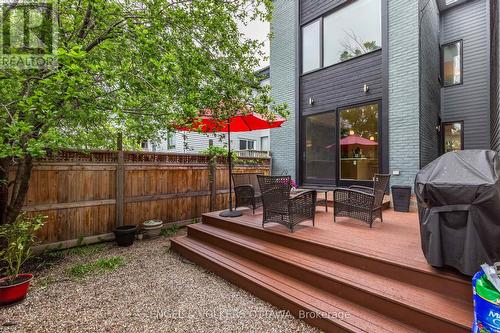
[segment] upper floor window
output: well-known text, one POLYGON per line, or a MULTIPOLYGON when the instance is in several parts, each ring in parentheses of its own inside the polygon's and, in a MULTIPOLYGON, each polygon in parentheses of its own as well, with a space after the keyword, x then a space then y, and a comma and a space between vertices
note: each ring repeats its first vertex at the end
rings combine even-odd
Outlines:
POLYGON ((240 150, 255 150, 255 140, 241 139, 239 141, 239 146, 240 150))
POLYGON ((442 46, 442 68, 443 86, 450 86, 454 85, 461 84, 463 79, 462 74, 463 70, 462 59, 462 41, 458 41, 456 42, 450 43, 442 46))
POLYGON ((320 19, 307 25, 302 28, 302 72, 308 72, 320 68, 320 19))
POLYGON ((302 72, 305 73, 323 67, 329 66, 364 54, 381 48, 382 41, 381 14, 381 0, 355 0, 335 11, 302 27, 302 72))
POLYGON ((323 18, 323 38, 324 66, 332 65, 381 48, 381 0, 358 0, 323 18))

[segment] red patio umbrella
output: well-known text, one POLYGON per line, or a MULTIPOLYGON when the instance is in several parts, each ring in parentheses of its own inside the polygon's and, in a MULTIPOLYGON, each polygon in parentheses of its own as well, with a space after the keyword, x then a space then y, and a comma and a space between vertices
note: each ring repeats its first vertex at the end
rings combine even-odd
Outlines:
POLYGON ((229 181, 229 185, 230 189, 229 194, 229 210, 221 212, 219 216, 226 217, 235 217, 243 215, 240 211, 233 210, 232 201, 232 180, 231 145, 230 136, 231 132, 244 132, 256 130, 268 129, 280 127, 286 119, 277 115, 275 116, 274 120, 270 121, 266 119, 261 115, 254 112, 237 112, 236 115, 226 120, 214 119, 210 110, 203 110, 198 117, 196 117, 190 125, 177 127, 180 131, 193 131, 206 133, 223 132, 227 132, 228 145, 229 181))
POLYGON ((373 141, 357 135, 349 135, 349 136, 342 138, 340 141, 341 146, 350 145, 356 145, 354 144, 369 146, 378 145, 377 141, 373 141))

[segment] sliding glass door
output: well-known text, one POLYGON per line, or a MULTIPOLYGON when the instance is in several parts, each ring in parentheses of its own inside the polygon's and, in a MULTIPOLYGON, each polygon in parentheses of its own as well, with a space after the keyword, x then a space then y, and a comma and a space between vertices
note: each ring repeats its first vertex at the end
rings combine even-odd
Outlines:
POLYGON ((304 180, 305 183, 335 185, 336 173, 336 112, 332 111, 308 116, 305 117, 304 125, 305 137, 303 150, 304 154, 303 170, 304 180))
POLYGON ((372 104, 346 108, 339 110, 340 154, 340 179, 343 181, 371 181, 375 173, 379 172, 379 123, 378 119, 379 111, 379 105, 378 104, 372 104))
POLYGON ((313 185, 346 186, 352 184, 360 184, 367 185, 372 181, 374 174, 380 172, 381 158, 381 141, 379 120, 380 116, 380 102, 372 102, 372 103, 342 108, 334 111, 309 115, 302 117, 302 183, 313 185))

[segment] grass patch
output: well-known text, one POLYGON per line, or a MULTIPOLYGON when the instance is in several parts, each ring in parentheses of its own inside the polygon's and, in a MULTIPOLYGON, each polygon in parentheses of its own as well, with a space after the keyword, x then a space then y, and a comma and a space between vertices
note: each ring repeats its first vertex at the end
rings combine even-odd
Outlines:
POLYGON ((179 231, 180 227, 176 225, 170 226, 172 227, 162 229, 160 234, 163 236, 167 237, 171 237, 173 236, 179 231))
POLYGON ((50 276, 46 276, 48 277, 43 277, 36 280, 36 286, 37 284, 40 288, 41 289, 45 289, 50 285, 56 282, 54 278, 50 276))
POLYGON ((103 251, 107 248, 106 244, 102 244, 89 245, 85 245, 63 250, 64 253, 68 255, 75 255, 83 257, 92 255, 103 251))
POLYGON ((120 256, 115 256, 117 257, 103 258, 99 259, 95 261, 83 264, 78 264, 73 266, 68 269, 67 274, 74 278, 82 278, 89 275, 95 275, 116 270, 118 268, 124 265, 124 258, 120 256))

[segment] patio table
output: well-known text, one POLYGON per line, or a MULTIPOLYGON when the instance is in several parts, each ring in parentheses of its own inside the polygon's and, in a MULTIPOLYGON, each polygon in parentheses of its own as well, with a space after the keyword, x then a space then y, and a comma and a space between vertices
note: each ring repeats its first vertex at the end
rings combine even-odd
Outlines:
POLYGON ((298 190, 314 190, 318 193, 324 193, 324 199, 317 200, 317 204, 324 204, 325 208, 325 211, 328 212, 328 192, 332 192, 338 187, 313 186, 303 186, 298 190))

